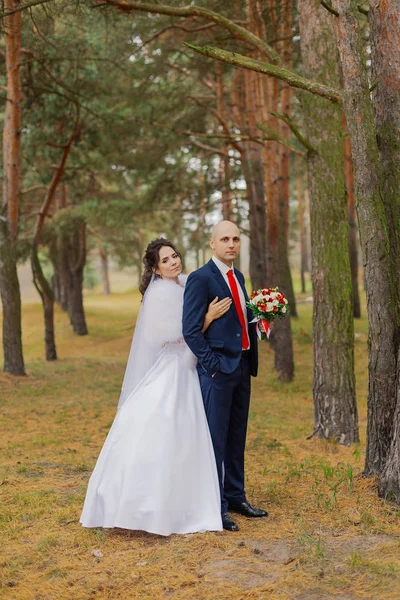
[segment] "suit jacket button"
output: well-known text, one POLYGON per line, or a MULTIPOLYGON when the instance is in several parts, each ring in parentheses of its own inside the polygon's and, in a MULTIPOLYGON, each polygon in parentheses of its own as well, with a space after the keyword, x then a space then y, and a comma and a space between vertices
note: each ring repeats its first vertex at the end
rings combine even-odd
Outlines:
POLYGON ((240 337, 241 334, 239 333, 238 332, 237 337, 240 337))

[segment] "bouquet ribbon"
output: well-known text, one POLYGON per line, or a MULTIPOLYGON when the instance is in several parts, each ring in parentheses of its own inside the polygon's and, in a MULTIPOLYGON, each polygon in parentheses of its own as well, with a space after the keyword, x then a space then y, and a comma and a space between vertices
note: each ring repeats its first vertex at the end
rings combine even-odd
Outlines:
MULTIPOLYGON (((263 324, 265 331, 265 333, 268 340, 270 336, 270 331, 271 331, 268 323, 269 322, 264 319, 260 318, 255 318, 249 323, 257 323, 261 321, 263 324)), ((262 333, 259 328, 258 326, 256 329, 258 338, 261 340, 262 338, 262 333)))

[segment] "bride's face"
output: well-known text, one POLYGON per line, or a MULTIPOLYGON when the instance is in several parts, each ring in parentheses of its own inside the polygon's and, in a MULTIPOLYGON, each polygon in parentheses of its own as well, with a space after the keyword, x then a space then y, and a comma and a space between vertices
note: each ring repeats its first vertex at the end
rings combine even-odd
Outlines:
POLYGON ((162 246, 159 252, 159 262, 156 269, 156 274, 160 275, 164 279, 175 279, 182 271, 182 264, 181 260, 179 256, 174 250, 174 249, 168 246, 162 246))

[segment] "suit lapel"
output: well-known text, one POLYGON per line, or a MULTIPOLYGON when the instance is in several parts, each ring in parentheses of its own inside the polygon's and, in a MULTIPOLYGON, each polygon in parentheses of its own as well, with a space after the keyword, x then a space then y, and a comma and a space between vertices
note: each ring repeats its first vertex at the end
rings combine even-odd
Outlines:
POLYGON ((215 275, 216 279, 222 288, 225 294, 226 294, 230 297, 232 297, 231 291, 222 274, 212 259, 211 258, 208 264, 211 269, 215 275))
MULTIPOLYGON (((215 276, 216 279, 227 296, 233 299, 231 291, 222 274, 212 259, 207 263, 215 276)), ((234 315, 240 325, 239 317, 233 302, 230 310, 232 310, 234 315)))

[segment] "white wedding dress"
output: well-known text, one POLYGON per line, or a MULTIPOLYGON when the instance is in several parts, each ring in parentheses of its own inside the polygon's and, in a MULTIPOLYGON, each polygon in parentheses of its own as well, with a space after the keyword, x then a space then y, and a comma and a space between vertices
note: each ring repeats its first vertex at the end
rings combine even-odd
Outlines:
POLYGON ((122 528, 145 531, 165 536, 175 533, 182 534, 222 529, 220 510, 220 493, 212 443, 207 424, 196 367, 196 359, 184 342, 182 336, 183 277, 179 279, 181 286, 171 281, 157 279, 151 283, 146 293, 137 324, 122 391, 119 409, 91 476, 80 521, 84 527, 122 528))

